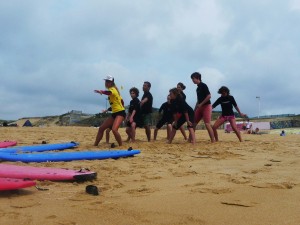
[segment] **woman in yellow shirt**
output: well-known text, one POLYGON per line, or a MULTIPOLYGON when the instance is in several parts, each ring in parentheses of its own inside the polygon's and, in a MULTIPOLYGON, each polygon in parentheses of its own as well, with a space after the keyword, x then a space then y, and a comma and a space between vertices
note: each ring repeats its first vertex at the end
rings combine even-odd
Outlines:
POLYGON ((104 132, 106 129, 110 128, 114 135, 116 140, 121 147, 122 143, 122 139, 118 131, 119 128, 121 124, 124 120, 126 116, 123 99, 122 98, 117 87, 116 86, 114 82, 114 78, 112 76, 108 76, 104 79, 105 81, 105 87, 109 90, 96 90, 93 92, 101 94, 108 95, 108 99, 111 107, 112 115, 105 120, 99 128, 94 145, 98 146, 99 142, 102 140, 104 132))

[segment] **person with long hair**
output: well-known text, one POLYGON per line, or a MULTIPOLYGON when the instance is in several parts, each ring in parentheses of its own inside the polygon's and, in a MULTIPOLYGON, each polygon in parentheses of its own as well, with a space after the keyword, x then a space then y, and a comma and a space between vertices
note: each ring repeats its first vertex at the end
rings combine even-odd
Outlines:
POLYGON ((108 76, 104 79, 105 81, 105 86, 108 90, 94 90, 95 93, 103 94, 108 96, 108 98, 111 108, 112 113, 111 116, 106 119, 101 125, 98 130, 98 131, 94 145, 98 146, 99 142, 102 140, 104 131, 109 128, 111 129, 118 144, 120 147, 122 144, 122 139, 118 131, 119 128, 126 116, 123 100, 117 87, 115 84, 114 79, 112 76, 108 76))
MULTIPOLYGON (((186 86, 181 82, 180 81, 177 85, 177 88, 184 100, 186 101, 186 96, 184 92, 183 92, 186 88, 186 86)), ((181 125, 180 130, 185 140, 187 140, 187 138, 186 133, 183 125, 182 127, 181 125)))
POLYGON ((242 116, 240 117, 246 117, 247 115, 241 112, 233 96, 231 94, 230 96, 230 91, 226 86, 222 86, 218 91, 218 93, 222 95, 213 103, 212 108, 214 108, 219 105, 221 105, 222 113, 222 114, 215 122, 212 128, 214 133, 215 141, 219 141, 218 137, 218 133, 217 130, 224 122, 229 121, 230 124, 233 130, 236 134, 240 142, 242 142, 242 138, 240 132, 237 127, 235 117, 233 110, 233 106, 235 108, 237 112, 242 116))
POLYGON ((186 86, 181 82, 180 81, 177 85, 177 89, 178 89, 181 95, 184 99, 185 100, 186 100, 186 96, 184 92, 183 92, 186 88, 186 86))
POLYGON ((172 125, 173 129, 171 130, 170 135, 169 143, 173 143, 172 142, 175 136, 176 132, 185 122, 187 123, 187 127, 189 131, 191 139, 190 142, 195 145, 195 132, 193 128, 194 118, 194 113, 193 109, 189 106, 181 95, 177 88, 171 88, 169 92, 172 106, 171 107, 174 120, 173 124, 172 125))

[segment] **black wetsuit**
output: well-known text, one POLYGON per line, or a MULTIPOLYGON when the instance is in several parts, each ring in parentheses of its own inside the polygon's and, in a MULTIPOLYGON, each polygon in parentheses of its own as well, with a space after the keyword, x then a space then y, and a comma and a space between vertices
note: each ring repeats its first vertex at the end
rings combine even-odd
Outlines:
POLYGON ((171 104, 167 102, 166 102, 162 104, 159 110, 159 113, 163 112, 161 119, 159 120, 156 126, 157 129, 160 129, 163 125, 167 123, 170 124, 173 122, 173 115, 171 109, 171 104))
MULTIPOLYGON (((171 108, 173 116, 177 116, 178 119, 175 127, 173 127, 177 130, 186 122, 187 122, 184 114, 187 113, 188 113, 190 123, 194 123, 194 111, 186 102, 182 97, 183 96, 177 96, 177 98, 172 100, 171 101, 171 108)), ((187 127, 191 127, 193 126, 189 126, 187 127)))
MULTIPOLYGON (((140 100, 136 97, 130 101, 130 103, 128 111, 131 115, 134 110, 136 111, 136 112, 133 118, 133 120, 137 125, 139 128, 141 125, 141 115, 140 100)), ((130 126, 131 125, 129 121, 127 122, 127 126, 130 126)))
POLYGON ((229 95, 225 96, 222 96, 217 99, 212 106, 212 108, 214 108, 220 104, 221 104, 222 112, 222 116, 233 116, 234 114, 233 110, 233 106, 237 107, 237 104, 233 96, 229 95))

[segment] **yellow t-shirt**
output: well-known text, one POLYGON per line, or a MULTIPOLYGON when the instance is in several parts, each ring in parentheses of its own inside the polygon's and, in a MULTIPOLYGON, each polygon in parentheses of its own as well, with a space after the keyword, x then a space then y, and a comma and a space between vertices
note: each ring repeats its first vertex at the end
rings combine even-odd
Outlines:
POLYGON ((125 110, 125 109, 122 103, 122 98, 115 87, 112 87, 108 89, 112 94, 108 96, 109 102, 112 109, 112 113, 115 113, 120 111, 125 110))

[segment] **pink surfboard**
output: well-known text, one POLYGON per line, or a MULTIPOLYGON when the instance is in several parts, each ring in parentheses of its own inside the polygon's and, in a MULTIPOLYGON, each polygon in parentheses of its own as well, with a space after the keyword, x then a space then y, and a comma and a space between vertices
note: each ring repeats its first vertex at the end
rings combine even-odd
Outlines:
POLYGON ((15 141, 4 141, 0 142, 0 148, 4 148, 12 146, 14 146, 18 143, 15 141))
POLYGON ((58 168, 42 167, 22 166, 7 164, 2 164, 1 162, 0 167, 0 177, 8 177, 21 179, 42 180, 50 180, 55 181, 72 180, 81 181, 92 180, 96 178, 97 174, 98 173, 94 172, 84 169, 78 170, 64 169, 58 168))
POLYGON ((31 180, 22 179, 8 178, 4 178, 0 177, 0 191, 11 190, 15 190, 28 187, 35 186, 36 184, 36 182, 31 180))

